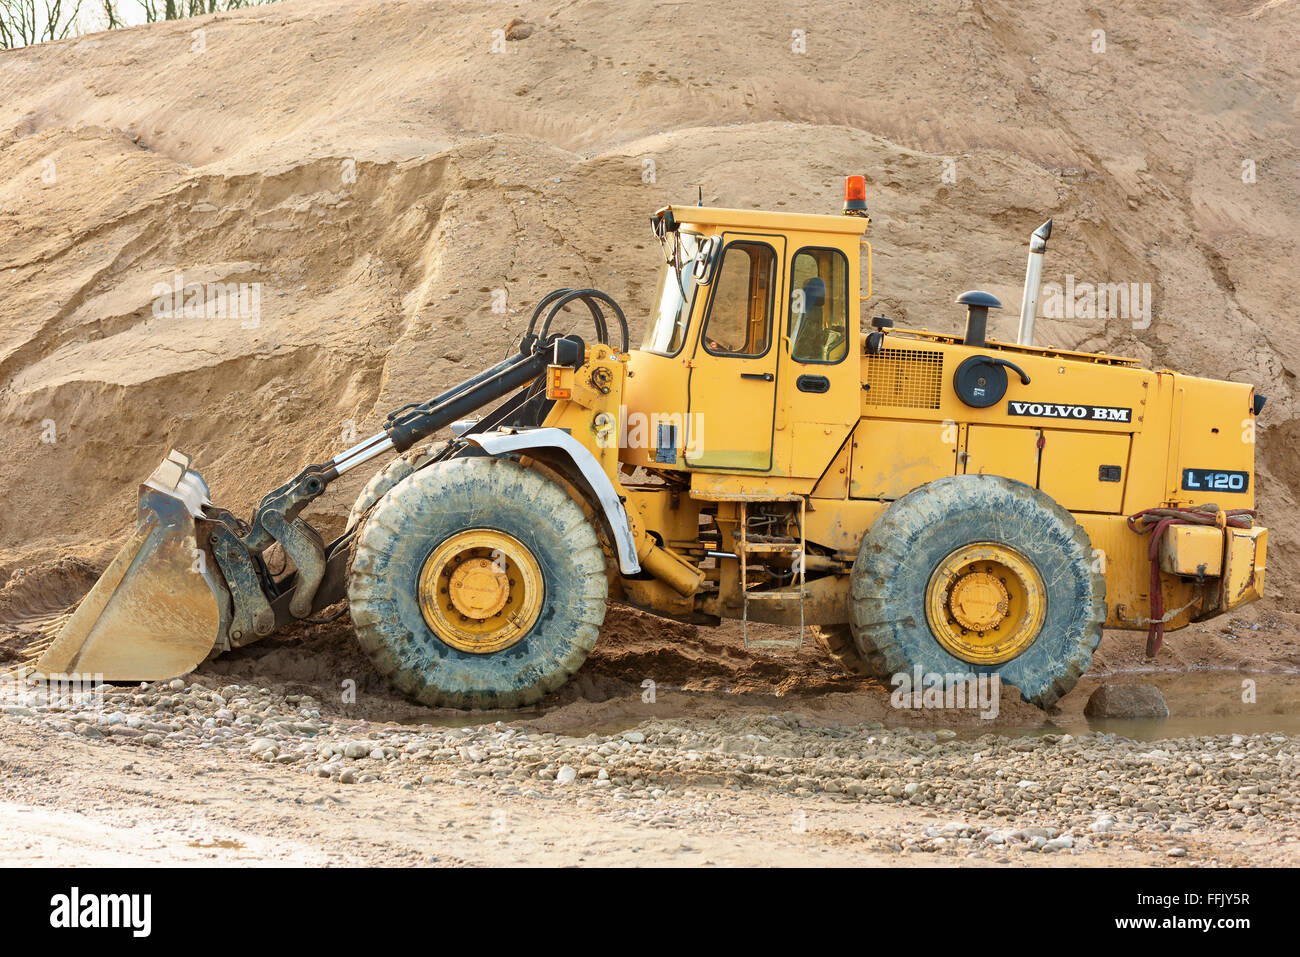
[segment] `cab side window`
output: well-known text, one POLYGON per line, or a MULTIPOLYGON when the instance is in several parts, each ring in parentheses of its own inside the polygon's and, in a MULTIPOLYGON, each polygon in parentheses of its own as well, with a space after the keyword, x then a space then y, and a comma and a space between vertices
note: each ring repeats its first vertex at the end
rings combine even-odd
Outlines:
POLYGON ((771 247, 761 243, 739 241, 726 245, 714 279, 714 292, 709 314, 703 333, 705 348, 712 353, 742 356, 758 356, 767 352, 770 338, 772 297, 775 271, 775 253, 771 247))
POLYGON ((844 358, 848 350, 848 271, 846 258, 840 250, 809 247, 796 252, 792 264, 790 323, 793 360, 806 363, 836 363, 844 358))

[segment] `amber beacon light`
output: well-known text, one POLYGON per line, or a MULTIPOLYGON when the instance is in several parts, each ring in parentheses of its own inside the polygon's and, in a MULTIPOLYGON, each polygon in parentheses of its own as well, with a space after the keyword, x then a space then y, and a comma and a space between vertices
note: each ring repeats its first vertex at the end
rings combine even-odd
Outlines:
POLYGON ((843 211, 845 215, 865 216, 867 211, 866 200, 866 190, 865 175, 852 175, 845 178, 845 197, 843 211))

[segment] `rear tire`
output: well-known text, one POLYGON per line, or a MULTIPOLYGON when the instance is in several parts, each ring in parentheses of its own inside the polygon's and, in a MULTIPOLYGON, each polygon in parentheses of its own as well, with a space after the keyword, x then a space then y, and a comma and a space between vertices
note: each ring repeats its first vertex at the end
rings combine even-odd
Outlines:
POLYGON ((578 505, 553 482, 512 461, 489 457, 465 457, 429 465, 401 481, 378 501, 362 524, 349 574, 349 601, 358 640, 376 667, 402 693, 426 705, 465 708, 510 708, 527 705, 558 689, 580 668, 595 643, 605 615, 608 590, 604 558, 595 530, 578 505), (501 542, 504 558, 480 544, 484 540, 501 542), (480 635, 458 630, 462 627, 484 629, 480 635))
POLYGON ((929 674, 996 674, 1019 689, 1023 699, 1046 709, 1071 690, 1090 665, 1106 619, 1105 579, 1094 567, 1094 555, 1087 533, 1066 510, 1040 491, 1002 476, 966 475, 940 479, 912 491, 891 504, 865 535, 852 571, 851 626, 861 655, 879 655, 889 674, 910 673, 917 667, 929 674), (963 556, 996 552, 1005 557, 1009 567, 963 556), (1026 583, 1017 605, 1018 567, 1026 583), (969 603, 955 605, 961 587, 969 603), (1007 630, 1003 638, 998 636, 990 621, 1007 630), (945 611, 936 625, 936 606, 945 611))

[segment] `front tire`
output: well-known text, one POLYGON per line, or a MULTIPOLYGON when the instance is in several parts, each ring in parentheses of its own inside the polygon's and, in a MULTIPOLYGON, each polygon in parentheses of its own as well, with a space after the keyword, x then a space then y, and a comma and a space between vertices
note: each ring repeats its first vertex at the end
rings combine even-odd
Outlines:
POLYGON ((1002 476, 966 475, 940 479, 912 491, 889 506, 864 537, 851 577, 851 626, 860 653, 869 660, 878 654, 889 674, 912 673, 918 667, 925 674, 996 674, 1019 689, 1023 699, 1046 709, 1071 690, 1090 665, 1106 619, 1105 579, 1099 572, 1088 535, 1066 510, 1040 491, 1002 476))
POLYGON ((596 641, 606 610, 608 588, 604 557, 594 528, 577 504, 553 482, 511 460, 467 456, 430 465, 399 481, 370 511, 360 529, 349 575, 349 601, 359 642, 377 668, 402 693, 426 705, 465 708, 511 708, 530 704, 562 686, 582 665, 596 641))
POLYGON ((427 464, 433 457, 435 450, 433 444, 417 448, 413 448, 389 461, 384 468, 375 474, 362 489, 352 507, 346 528, 350 529, 359 524, 366 514, 379 500, 404 479, 427 464))

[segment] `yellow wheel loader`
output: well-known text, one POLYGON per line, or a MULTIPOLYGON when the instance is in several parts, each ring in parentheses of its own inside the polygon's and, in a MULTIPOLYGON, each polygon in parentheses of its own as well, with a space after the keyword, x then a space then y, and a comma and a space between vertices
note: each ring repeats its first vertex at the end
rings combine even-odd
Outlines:
POLYGON ((742 619, 750 646, 748 622, 783 623, 796 643, 806 628, 846 670, 883 677, 905 673, 995 675, 1048 708, 1088 669, 1103 628, 1146 630, 1151 654, 1165 633, 1261 596, 1267 531, 1254 522, 1254 422, 1264 402, 1249 386, 1142 368, 1133 359, 1034 346, 1033 328, 1049 222, 1033 233, 1017 342, 987 339, 987 314, 1000 303, 983 291, 959 296, 968 316, 963 336, 900 328, 879 316, 862 332, 860 310, 872 287, 864 179, 849 176, 843 216, 667 206, 651 218, 665 257, 643 347, 631 350, 623 310, 597 289, 558 289, 539 302, 516 353, 447 391, 390 413, 381 432, 270 491, 248 521, 214 505, 187 457, 173 451, 141 488, 137 532, 35 662, 36 672, 134 680, 167 678, 346 600, 359 640, 379 670, 409 697, 432 706, 511 707, 535 701, 564 684, 594 647, 610 599, 691 623, 742 619), (396 452, 359 495, 345 533, 327 543, 301 515, 342 474, 396 452), (558 317, 586 308, 595 340, 551 330, 558 317), (274 574, 264 556, 277 543, 290 561, 274 574))

